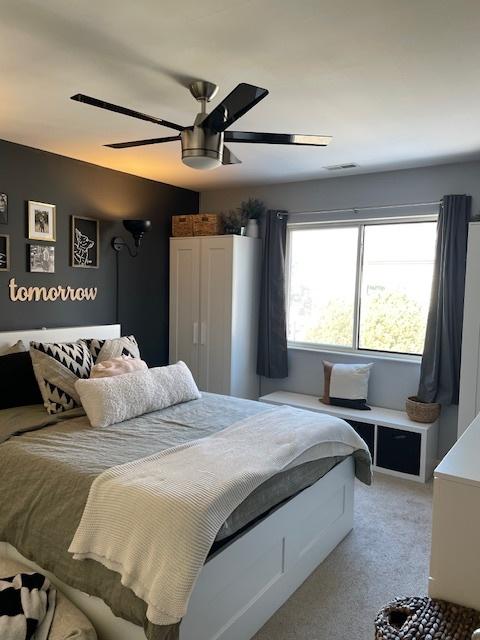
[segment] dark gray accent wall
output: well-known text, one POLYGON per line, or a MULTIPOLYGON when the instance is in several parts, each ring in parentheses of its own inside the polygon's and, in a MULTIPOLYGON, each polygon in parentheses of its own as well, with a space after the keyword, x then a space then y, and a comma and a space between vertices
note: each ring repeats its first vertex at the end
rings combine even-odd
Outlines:
POLYGON ((168 357, 168 275, 171 216, 178 213, 193 213, 198 211, 198 193, 50 153, 0 140, 0 192, 7 193, 9 201, 9 224, 0 224, 0 234, 10 234, 11 258, 11 272, 0 272, 0 331, 34 328, 107 324, 116 322, 116 300, 115 253, 110 247, 111 237, 121 235, 131 242, 131 238, 120 222, 125 218, 143 218, 152 220, 152 230, 145 236, 139 257, 133 259, 124 250, 119 257, 119 318, 124 334, 134 333, 139 341, 143 355, 150 365, 166 364, 168 357), (34 274, 27 271, 27 236, 26 213, 28 199, 55 204, 57 208, 56 266, 54 274, 34 274), (77 269, 70 266, 70 215, 99 218, 101 242, 99 269, 77 269), (10 302, 7 283, 14 276, 18 284, 28 286, 42 286, 69 285, 73 287, 98 287, 97 299, 92 302, 10 302))

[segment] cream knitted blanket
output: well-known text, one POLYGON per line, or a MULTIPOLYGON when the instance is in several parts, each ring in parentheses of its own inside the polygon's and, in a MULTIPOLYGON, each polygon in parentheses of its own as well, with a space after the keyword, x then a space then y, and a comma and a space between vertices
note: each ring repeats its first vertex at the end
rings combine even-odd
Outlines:
POLYGON ((250 493, 270 477, 290 466, 314 459, 348 455, 357 450, 367 450, 364 442, 348 424, 335 417, 281 406, 247 418, 213 435, 183 444, 133 462, 111 468, 98 476, 93 482, 82 518, 69 549, 76 559, 93 559, 120 574, 122 583, 148 604, 147 617, 153 624, 164 625, 177 623, 185 614, 192 589, 217 534, 224 521, 250 493))

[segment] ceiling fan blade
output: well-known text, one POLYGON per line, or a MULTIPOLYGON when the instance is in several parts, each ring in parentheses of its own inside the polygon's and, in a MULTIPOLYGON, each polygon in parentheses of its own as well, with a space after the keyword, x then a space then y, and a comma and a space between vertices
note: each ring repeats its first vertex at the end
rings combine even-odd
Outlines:
POLYGON ((175 123, 174 123, 138 112, 134 110, 107 102, 99 99, 82 94, 76 94, 70 99, 100 108, 132 117, 156 124, 171 128, 181 132, 185 128, 175 123))
POLYGON ((224 146, 223 151, 222 164, 225 165, 238 164, 242 162, 228 147, 224 146))
POLYGON ((129 142, 125 142, 109 144, 103 146, 116 149, 119 149, 157 144, 167 142, 173 141, 180 140, 180 135, 174 136, 133 141, 129 142))
POLYGON ((248 132, 232 131, 225 133, 224 138, 225 142, 259 143, 266 144, 304 145, 319 146, 327 146, 332 140, 331 136, 308 135, 298 134, 284 134, 268 133, 248 132))
POLYGON ((237 120, 264 98, 268 95, 268 90, 245 83, 240 83, 203 121, 201 125, 204 129, 208 129, 213 132, 218 133, 226 130, 231 124, 237 120))

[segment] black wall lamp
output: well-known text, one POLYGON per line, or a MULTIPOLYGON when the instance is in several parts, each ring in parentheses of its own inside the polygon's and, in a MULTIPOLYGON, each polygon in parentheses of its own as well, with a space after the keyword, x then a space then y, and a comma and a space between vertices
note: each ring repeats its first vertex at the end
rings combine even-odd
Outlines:
POLYGON ((128 251, 131 257, 138 257, 140 247, 144 234, 150 230, 151 226, 151 220, 136 220, 128 219, 123 221, 123 226, 133 237, 135 249, 133 251, 122 237, 113 237, 111 244, 112 248, 117 252, 119 252, 125 247, 128 251))
POLYGON ((134 258, 138 256, 140 247, 144 234, 150 230, 151 226, 151 220, 130 220, 123 220, 123 227, 132 235, 134 242, 134 249, 132 250, 128 243, 120 236, 114 237, 111 242, 112 247, 116 253, 116 285, 115 308, 116 323, 120 323, 119 304, 120 293, 119 282, 119 256, 121 251, 126 248, 130 256, 134 258))

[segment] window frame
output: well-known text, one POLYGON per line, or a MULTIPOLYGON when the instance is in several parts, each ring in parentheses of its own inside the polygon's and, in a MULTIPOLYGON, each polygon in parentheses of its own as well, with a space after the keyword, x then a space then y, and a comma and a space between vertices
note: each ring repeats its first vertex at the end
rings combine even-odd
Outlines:
POLYGON ((288 330, 291 269, 291 237, 292 231, 325 228, 353 227, 358 229, 357 252, 354 298, 354 311, 352 341, 352 347, 317 343, 294 341, 287 340, 288 349, 314 351, 326 353, 338 353, 355 354, 360 356, 375 357, 386 359, 421 362, 422 354, 387 351, 361 348, 359 345, 360 341, 360 325, 362 281, 364 260, 364 249, 365 227, 374 225, 413 224, 438 221, 438 213, 431 214, 394 216, 383 218, 369 218, 342 220, 329 220, 306 223, 301 222, 287 223, 287 228, 285 293, 287 305, 287 337, 288 330))

